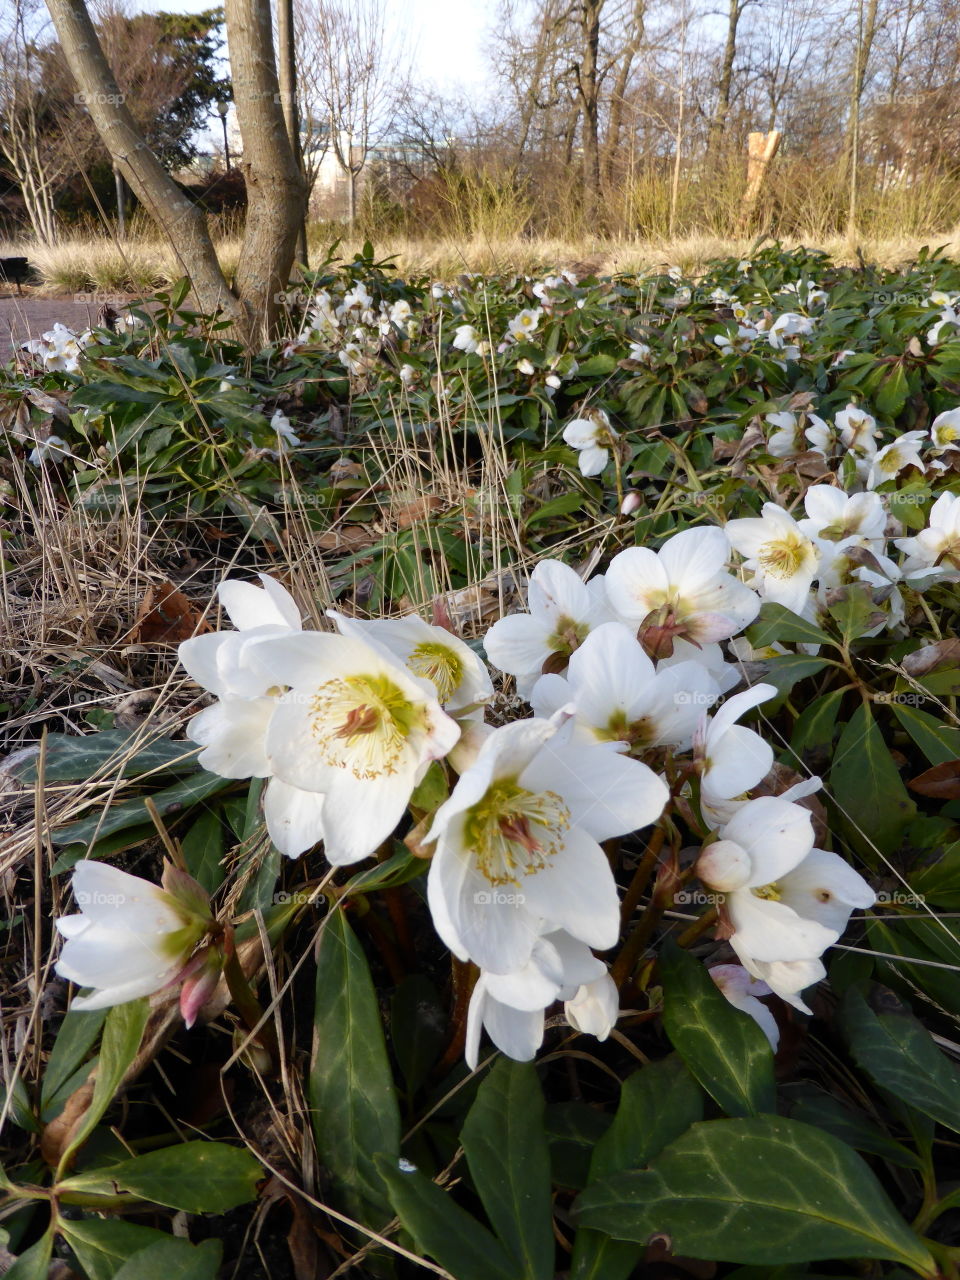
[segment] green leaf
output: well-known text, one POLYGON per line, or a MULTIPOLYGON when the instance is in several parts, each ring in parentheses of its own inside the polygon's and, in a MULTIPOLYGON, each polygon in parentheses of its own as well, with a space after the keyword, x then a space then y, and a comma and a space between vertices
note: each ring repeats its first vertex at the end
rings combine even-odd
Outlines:
POLYGON ((146 1200, 192 1213, 224 1213, 255 1198, 257 1183, 262 1176, 261 1166, 247 1150, 218 1142, 197 1140, 149 1152, 125 1161, 92 1170, 69 1179, 61 1185, 65 1202, 70 1202, 69 1192, 83 1192, 106 1195, 132 1193, 146 1200))
POLYGON ((780 642, 819 644, 834 644, 829 635, 813 624, 781 605, 769 601, 762 604, 757 620, 747 629, 747 636, 753 648, 761 648, 780 642))
POLYGON ((170 1280, 174 1277, 178 1280, 215 1280, 219 1272, 222 1250, 221 1242, 210 1238, 196 1247, 184 1240, 169 1237, 161 1243, 157 1242, 131 1256, 115 1274, 112 1280, 170 1280))
POLYGON ((878 1014, 873 1011, 859 991, 853 988, 845 994, 842 1008, 844 1029, 847 1035, 852 1055, 858 1064, 877 1085, 908 1103, 912 1107, 956 1132, 960 1132, 960 1072, 938 1048, 930 1035, 906 1009, 898 1004, 889 1012, 878 1014))
POLYGON ((937 1275, 936 1265, 918 1238, 901 1219, 867 1164, 852 1150, 833 1136, 798 1121, 767 1116, 699 1122, 657 1156, 646 1170, 615 1174, 588 1188, 579 1198, 579 1221, 622 1239, 646 1242, 653 1233, 669 1234, 675 1253, 714 1261, 773 1265, 838 1258, 879 1258, 903 1263, 929 1278, 937 1275))
POLYGON ((135 1057, 140 1046, 149 1011, 149 1004, 145 998, 112 1007, 107 1014, 101 1044, 98 1068, 90 1104, 61 1159, 61 1169, 69 1168, 69 1158, 88 1138, 114 1099, 124 1075, 135 1057))
POLYGON ((17 1258, 13 1264, 4 1274, 4 1280, 47 1280, 54 1239, 54 1233, 51 1227, 44 1236, 17 1258))
MULTIPOLYGON (((104 1009, 90 1012, 70 1010, 63 1019, 44 1071, 41 1089, 41 1108, 46 1121, 53 1117, 47 1114, 56 1104, 59 1093, 77 1072, 95 1042, 106 1019, 109 1010, 104 1009)), ((61 1105, 65 1098, 59 1100, 61 1105)))
MULTIPOLYGON (((591 1163, 589 1186, 605 1176, 645 1165, 703 1116, 704 1093, 676 1054, 666 1058, 647 1064, 627 1079, 622 1086, 618 1110, 612 1125, 596 1145, 591 1163)), ((571 1280, 625 1280, 633 1272, 642 1251, 636 1243, 617 1240, 587 1227, 581 1227, 575 1238, 571 1267, 571 1280)))
POLYGON ((894 694, 888 704, 897 718, 931 765, 937 765, 960 758, 960 729, 946 726, 934 716, 898 699, 894 694))
POLYGON ((850 841, 869 862, 875 861, 878 849, 888 857, 899 848, 905 828, 916 812, 916 806, 910 798, 869 707, 861 704, 845 726, 836 747, 830 777, 834 801, 846 821, 850 841))
POLYGON ((61 1217, 59 1230, 76 1255, 89 1280, 112 1280, 118 1270, 131 1255, 170 1239, 168 1235, 156 1229, 119 1220, 90 1218, 77 1220, 61 1217))
POLYGON ((332 1176, 337 1202, 352 1216, 365 1223, 389 1214, 389 1201, 374 1159, 381 1154, 396 1162, 399 1157, 400 1124, 397 1100, 386 1048, 377 997, 363 950, 340 910, 333 911, 322 930, 317 960, 314 1046, 308 1085, 308 1096, 319 1157, 332 1176))
POLYGON ((415 1093, 423 1083, 442 1050, 446 1037, 446 1014, 434 983, 426 975, 412 974, 403 979, 392 997, 390 1011, 391 1039, 395 1055, 410 1094, 415 1093))
POLYGON ((223 882, 224 870, 221 864, 225 850, 225 837, 221 814, 215 809, 206 809, 181 838, 181 847, 188 871, 201 885, 207 893, 212 894, 223 882))
POLYGON ((460 1138, 475 1186, 497 1235, 522 1268, 519 1274, 528 1280, 550 1280, 554 1273, 554 1240, 552 1228, 550 1157, 544 1121, 544 1100, 534 1065, 500 1058, 482 1083, 462 1128, 460 1138))
POLYGON ((377 1161, 377 1166, 387 1190, 393 1210, 415 1241, 418 1251, 433 1258, 459 1280, 518 1280, 517 1263, 509 1258, 496 1238, 433 1182, 412 1168, 401 1171, 396 1162, 382 1155, 377 1161))
POLYGON ((813 1085, 803 1084, 789 1094, 794 1100, 789 1113, 792 1118, 820 1128, 859 1151, 875 1155, 901 1167, 922 1170, 923 1162, 915 1152, 891 1138, 876 1124, 863 1113, 848 1106, 832 1095, 813 1085))
POLYGON ((797 753, 829 745, 832 741, 838 725, 838 715, 845 690, 837 689, 829 692, 818 698, 802 711, 795 724, 790 748, 797 753))
POLYGON ((345 887, 345 894, 368 893, 391 887, 396 887, 427 873, 430 864, 428 859, 414 857, 402 843, 396 842, 397 851, 385 861, 355 875, 350 879, 345 887))
POLYGON ((876 608, 874 604, 870 587, 866 584, 854 584, 845 588, 843 598, 828 606, 828 612, 837 623, 844 643, 848 645, 854 640, 861 637, 876 624, 876 608))
POLYGON ((764 660, 764 669, 763 680, 773 684, 780 693, 788 693, 796 683, 820 672, 828 665, 829 660, 801 655, 788 654, 764 660))
POLYGON ((730 1004, 718 989, 702 964, 669 940, 661 955, 660 964, 664 994, 664 1026, 671 1041, 695 1078, 729 1116, 743 1116, 776 1109, 773 1057, 768 1041, 754 1020, 730 1004))
MULTIPOLYGON (((54 844, 80 843, 87 844, 94 840, 150 819, 143 798, 134 798, 105 809, 97 809, 91 816, 56 830, 53 835, 54 844)), ((234 781, 206 771, 202 771, 152 795, 152 800, 161 816, 180 813, 184 809, 234 785, 234 781)))
MULTIPOLYGON (((153 771, 191 772, 197 769, 196 758, 198 748, 188 743, 164 738, 146 739, 142 732, 131 733, 121 729, 110 729, 87 735, 77 736, 54 733, 47 736, 44 773, 45 781, 86 781, 96 774, 108 772, 111 777, 135 777, 153 771)), ((36 781, 39 757, 38 752, 9 767, 10 773, 21 781, 29 783, 36 781)))

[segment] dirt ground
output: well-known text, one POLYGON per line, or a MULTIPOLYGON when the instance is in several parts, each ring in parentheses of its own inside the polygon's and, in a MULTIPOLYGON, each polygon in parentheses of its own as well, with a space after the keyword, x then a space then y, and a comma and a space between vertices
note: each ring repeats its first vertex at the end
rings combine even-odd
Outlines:
POLYGON ((31 296, 26 290, 19 298, 15 290, 3 285, 0 289, 0 365, 9 361, 14 349, 22 343, 51 329, 57 321, 76 331, 80 331, 96 322, 100 302, 92 304, 84 295, 67 295, 55 298, 31 296))

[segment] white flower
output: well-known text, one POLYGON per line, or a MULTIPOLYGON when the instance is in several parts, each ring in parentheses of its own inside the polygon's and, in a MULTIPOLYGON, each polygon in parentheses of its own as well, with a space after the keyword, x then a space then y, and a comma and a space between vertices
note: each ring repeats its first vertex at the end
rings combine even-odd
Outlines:
POLYGON ((342 312, 357 311, 366 311, 372 308, 373 300, 364 283, 358 283, 344 295, 342 306, 342 312))
POLYGON ((931 427, 930 433, 933 443, 938 449, 955 451, 960 449, 960 408, 943 412, 936 417, 931 427))
MULTIPOLYGON (((352 863, 373 854, 399 823, 412 793, 433 760, 446 756, 461 735, 458 725, 441 709, 432 683, 412 677, 406 669, 355 636, 302 632, 261 641, 251 650, 250 661, 264 679, 288 689, 277 696, 267 729, 265 747, 273 775, 287 786, 323 796, 320 817, 326 857, 334 866, 352 863)), ((299 806, 292 818, 284 851, 301 852, 316 842, 315 826, 298 827, 299 806)), ((269 826, 278 815, 265 806, 269 826)))
POLYGON ((401 299, 392 304, 389 310, 389 318, 392 323, 398 327, 401 331, 405 331, 412 314, 412 309, 410 304, 406 299, 401 299))
POLYGON ((618 434, 610 424, 608 416, 602 409, 592 411, 591 417, 577 418, 568 423, 563 432, 563 438, 566 443, 579 451, 579 465, 582 475, 589 476, 600 474, 606 466, 609 459, 609 450, 618 438, 618 434))
POLYGON ((646 826, 658 819, 669 794, 666 785, 645 766, 605 746, 585 747, 581 741, 571 742, 572 724, 560 714, 550 720, 532 719, 502 726, 487 737, 473 766, 462 774, 450 798, 439 808, 426 840, 438 843, 428 876, 428 900, 436 929, 447 946, 461 959, 470 959, 493 974, 510 974, 528 963, 540 933, 562 929, 591 948, 608 949, 619 937, 619 900, 612 871, 599 842, 646 826))
POLYGON ((816 574, 819 556, 816 546, 801 530, 792 516, 773 503, 764 503, 761 518, 746 518, 729 521, 724 528, 730 543, 745 559, 745 568, 753 572, 753 584, 763 597, 801 614, 807 602, 811 585, 816 574))
POLYGON ((738 262, 737 267, 738 274, 749 274, 752 270, 752 262, 746 258, 738 262))
POLYGON ((757 732, 736 723, 745 712, 777 695, 776 687, 768 684, 759 684, 728 699, 712 717, 702 716, 693 739, 697 759, 701 769, 701 807, 707 819, 714 822, 730 818, 739 804, 732 806, 728 804, 753 788, 766 776, 773 764, 774 754, 769 744, 757 732))
POLYGON ((766 983, 752 977, 742 965, 724 964, 711 967, 707 972, 726 999, 735 1007, 748 1014, 761 1028, 775 1053, 778 1047, 780 1035, 776 1020, 771 1010, 761 1002, 760 997, 772 995, 772 990, 766 983))
POLYGON ((830 457, 836 448, 837 440, 835 429, 819 416, 808 412, 806 416, 809 425, 805 428, 804 435, 812 451, 820 453, 825 457, 830 457))
POLYGON ((930 512, 928 527, 921 531, 917 535, 895 540, 895 545, 908 556, 903 566, 904 575, 929 579, 935 577, 952 577, 955 572, 960 570, 960 495, 944 491, 934 503, 930 512))
POLYGON ((733 337, 728 334, 719 334, 714 336, 713 341, 723 356, 739 355, 749 352, 758 336, 758 332, 753 326, 740 323, 737 327, 737 332, 733 337))
POLYGON ((804 1009, 796 994, 809 984, 810 964, 840 937, 854 908, 871 907, 876 897, 861 876, 835 854, 813 848, 813 832, 809 811, 781 798, 761 797, 743 806, 719 832, 719 839, 703 850, 696 869, 703 883, 725 895, 721 913, 732 932, 729 942, 748 971, 799 1008, 804 1009), (806 961, 798 975, 783 974, 775 966, 806 961), (799 978, 803 984, 790 986, 799 978))
POLYGON ((517 365, 517 371, 527 376, 533 376, 536 371, 532 363, 529 359, 524 358, 519 361, 517 365))
POLYGON ((840 432, 841 444, 852 453, 862 456, 875 454, 877 447, 875 438, 876 432, 876 421, 872 416, 851 403, 846 408, 835 415, 835 423, 840 432))
POLYGON ((219 601, 238 630, 205 634, 181 643, 178 658, 193 679, 219 699, 193 717, 187 726, 187 738, 203 747, 197 761, 208 770, 228 778, 270 778, 264 794, 264 814, 271 840, 284 855, 297 856, 323 838, 321 815, 323 796, 311 790, 301 790, 271 776, 273 771, 266 745, 267 731, 285 681, 252 665, 249 657, 259 643, 301 632, 301 617, 291 595, 275 580, 261 573, 262 589, 238 580, 223 581, 218 588, 219 601))
POLYGON ((347 343, 339 353, 338 358, 351 374, 360 375, 365 371, 366 361, 362 348, 356 343, 347 343))
POLYGON ((56 927, 67 942, 55 967, 60 976, 92 991, 90 995, 74 997, 71 1007, 77 1011, 102 1009, 154 993, 177 979, 211 919, 202 889, 192 879, 167 864, 163 888, 104 863, 88 859, 78 862, 73 873, 73 892, 81 913, 56 919, 56 927))
POLYGON ((631 360, 638 362, 646 362, 651 354, 651 349, 647 344, 638 341, 630 342, 628 357, 631 360))
MULTIPOLYGON (((592 955, 589 948, 563 931, 553 931, 535 939, 530 959, 517 971, 502 975, 481 971, 472 995, 468 1013, 465 1058, 472 1071, 477 1067, 481 1031, 483 1027, 500 1050, 515 1060, 526 1061, 533 1059, 542 1040, 545 1010, 557 999, 575 1000, 585 988, 607 981, 605 964, 592 955)), ((598 1024, 599 1020, 591 1007, 586 1016, 598 1024)))
MULTIPOLYGON (((928 344, 932 346, 937 345, 941 340, 941 335, 946 328, 955 330, 960 327, 960 311, 951 306, 947 306, 943 310, 939 319, 927 333, 928 344)), ((946 335, 946 340, 953 340, 958 335, 954 332, 946 335)))
POLYGON ((766 415, 766 421, 777 429, 768 437, 767 450, 773 456, 787 458, 804 450, 804 436, 795 413, 783 411, 766 415))
POLYGON ((591 982, 582 984, 573 998, 565 1001, 564 1008, 565 1016, 571 1027, 583 1034, 589 1034, 602 1041, 606 1039, 615 1025, 619 1015, 619 994, 613 979, 606 973, 591 982))
POLYGON ((543 560, 535 567, 528 585, 528 613, 508 615, 494 623, 483 639, 488 659, 501 670, 516 677, 520 696, 527 696, 548 662, 552 671, 560 672, 565 668, 571 654, 595 627, 612 618, 603 591, 603 578, 595 578, 587 585, 573 569, 557 561, 543 560))
MULTIPOLYGON (((657 662, 658 671, 693 660, 708 672, 721 694, 728 692, 741 682, 742 676, 740 667, 734 662, 727 662, 722 648, 719 643, 696 644, 679 638, 674 641, 673 653, 668 657, 660 657, 657 662)), ((731 640, 729 648, 734 651, 737 640, 731 640)))
POLYGON ((692 296, 692 292, 689 287, 685 286, 677 290, 673 296, 663 299, 663 305, 672 310, 678 310, 686 306, 690 303, 692 296))
POLYGON ((46 439, 38 441, 37 446, 31 451, 28 460, 33 466, 39 466, 48 459, 57 461, 66 456, 70 457, 74 456, 62 438, 56 435, 50 435, 46 439))
POLYGON ((471 323, 457 326, 452 346, 467 353, 476 353, 481 341, 481 336, 477 329, 471 323))
POLYGON ((44 333, 40 339, 35 339, 23 344, 21 348, 32 354, 41 355, 46 370, 60 372, 77 372, 79 368, 79 357, 84 348, 93 341, 93 335, 89 329, 78 335, 57 321, 51 331, 44 333))
POLYGON ((430 681, 444 710, 453 717, 466 713, 482 713, 482 706, 492 699, 494 690, 487 668, 479 656, 461 639, 443 627, 431 625, 415 614, 393 619, 360 619, 347 617, 333 610, 327 610, 327 616, 333 619, 342 634, 356 636, 370 644, 380 646, 418 678, 430 681))
POLYGON ((400 377, 402 384, 406 387, 410 387, 416 381, 417 375, 417 368, 407 363, 403 363, 400 369, 400 377))
POLYGON ((574 707, 577 730, 587 741, 626 744, 627 753, 640 753, 652 747, 670 746, 678 750, 688 749, 705 710, 720 696, 717 683, 702 664, 689 660, 657 670, 631 631, 619 622, 608 622, 595 629, 571 656, 566 679, 553 673, 542 676, 530 694, 535 715, 547 717, 567 706, 574 707))
POLYGON ((845 349, 834 355, 829 367, 834 368, 845 362, 848 358, 858 354, 854 349, 845 349))
POLYGON ((537 329, 542 313, 542 308, 521 310, 508 324, 508 333, 514 340, 519 341, 527 337, 537 329))
POLYGON ((919 451, 925 437, 925 432, 917 430, 904 433, 891 443, 880 449, 872 458, 866 477, 866 486, 869 491, 894 477, 908 466, 915 466, 922 472, 925 468, 919 451))
POLYGON ((277 434, 281 443, 296 446, 301 443, 300 439, 295 433, 289 419, 280 409, 276 409, 271 420, 271 427, 277 434))
POLYGON ((856 536, 876 544, 876 550, 883 550, 886 515, 880 495, 873 493, 847 494, 841 489, 829 484, 817 484, 807 489, 803 499, 808 518, 798 521, 798 526, 806 536, 817 541, 823 554, 828 550, 822 545, 825 540, 836 542, 856 536))
POLYGON ((677 637, 699 644, 730 638, 753 621, 760 609, 759 597, 725 571, 730 547, 724 531, 711 525, 686 530, 668 539, 657 553, 645 547, 628 548, 615 556, 604 579, 609 602, 620 617, 639 624, 644 633, 640 637, 648 653, 657 658, 670 657, 677 637))

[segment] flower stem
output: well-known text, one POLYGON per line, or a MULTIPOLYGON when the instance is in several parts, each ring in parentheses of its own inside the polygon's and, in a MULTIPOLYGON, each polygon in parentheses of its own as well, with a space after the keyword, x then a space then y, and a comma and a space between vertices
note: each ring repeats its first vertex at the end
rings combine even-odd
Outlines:
POLYGON ((273 1020, 264 1011, 249 981, 243 972, 231 935, 225 937, 223 974, 234 1004, 246 1026, 256 1040, 268 1052, 274 1071, 278 1070, 280 1065, 280 1052, 273 1020))
POLYGON ((621 916, 622 923, 626 924, 632 916, 655 870, 666 833, 664 827, 656 827, 646 849, 637 866, 622 903, 621 916))

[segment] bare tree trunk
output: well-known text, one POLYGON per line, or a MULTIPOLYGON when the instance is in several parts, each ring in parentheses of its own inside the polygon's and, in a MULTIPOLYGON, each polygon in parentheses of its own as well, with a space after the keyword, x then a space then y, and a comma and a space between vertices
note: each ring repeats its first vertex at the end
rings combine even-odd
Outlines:
POLYGON ((265 339, 272 332, 280 310, 280 294, 285 291, 294 259, 298 233, 303 221, 306 197, 305 183, 294 156, 283 115, 274 51, 270 0, 226 0, 225 9, 231 75, 239 128, 243 141, 242 169, 247 189, 247 217, 236 278, 236 288, 251 318, 255 336, 265 339))
POLYGON ((620 54, 620 63, 611 98, 609 123, 605 149, 604 178, 608 186, 612 184, 622 128, 626 93, 634 60, 644 39, 645 27, 646 0, 635 0, 630 33, 626 44, 620 54))
MULTIPOLYGON (((287 133, 297 166, 307 188, 306 176, 301 145, 293 9, 293 0, 277 0, 277 37, 280 97, 287 133)), ((298 230, 296 255, 299 262, 304 266, 308 266, 306 230, 306 210, 305 203, 298 230)))
POLYGON ((164 233, 184 274, 189 276, 201 308, 210 314, 220 310, 246 335, 249 327, 244 309, 231 292, 221 270, 202 212, 186 197, 158 161, 138 131, 109 66, 83 0, 48 0, 48 8, 69 66, 98 133, 117 168, 164 233))
POLYGON ((583 43, 580 63, 577 67, 577 83, 582 115, 581 135, 583 158, 582 178, 584 214, 589 224, 595 224, 599 216, 601 187, 599 142, 598 61, 600 18, 604 0, 583 0, 581 7, 581 22, 583 43))
POLYGON ((715 155, 726 126, 726 120, 729 113, 734 63, 736 58, 738 26, 746 0, 729 0, 728 23, 725 43, 717 89, 717 99, 715 109, 709 125, 707 144, 708 155, 715 155))
POLYGON ((851 240, 856 238, 857 230, 858 181, 859 177, 861 102, 867 67, 876 30, 877 20, 878 0, 869 0, 865 16, 863 0, 858 0, 858 19, 857 42, 850 102, 850 119, 847 148, 849 187, 847 226, 847 235, 851 240))

